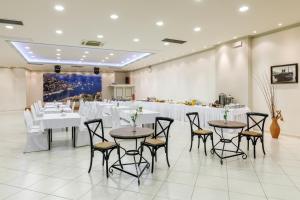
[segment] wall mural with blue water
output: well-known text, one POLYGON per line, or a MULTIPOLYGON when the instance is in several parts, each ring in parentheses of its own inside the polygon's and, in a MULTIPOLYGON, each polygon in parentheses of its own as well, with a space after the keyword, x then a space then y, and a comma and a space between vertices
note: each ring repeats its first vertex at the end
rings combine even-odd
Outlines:
POLYGON ((71 100, 72 101, 77 101, 81 98, 91 100, 95 99, 97 96, 101 96, 102 86, 102 82, 101 75, 92 75, 70 74, 64 74, 48 73, 43 74, 43 98, 44 102, 61 101, 71 100))

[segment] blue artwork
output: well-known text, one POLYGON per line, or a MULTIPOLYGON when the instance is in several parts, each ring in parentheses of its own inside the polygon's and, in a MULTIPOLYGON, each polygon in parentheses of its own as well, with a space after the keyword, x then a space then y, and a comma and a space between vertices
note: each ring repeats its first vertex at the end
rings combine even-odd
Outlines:
POLYGON ((82 96, 94 96, 97 94, 101 93, 102 89, 102 81, 100 75, 91 75, 69 74, 65 74, 45 73, 43 76, 43 98, 44 102, 60 101, 64 101, 68 99, 73 100, 78 100, 82 96))

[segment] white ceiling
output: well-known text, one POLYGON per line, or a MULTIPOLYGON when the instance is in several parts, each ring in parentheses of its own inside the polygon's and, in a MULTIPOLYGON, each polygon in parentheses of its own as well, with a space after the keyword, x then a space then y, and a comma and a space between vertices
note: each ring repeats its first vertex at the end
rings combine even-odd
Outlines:
POLYGON ((95 48, 79 47, 60 45, 55 45, 36 43, 22 42, 14 41, 9 42, 15 47, 17 51, 21 54, 28 63, 33 64, 52 64, 72 65, 87 66, 102 67, 109 66, 113 68, 121 68, 146 57, 147 56, 151 55, 151 53, 138 52, 128 51, 112 50, 100 48, 95 48))
MULTIPOLYGON (((220 42, 231 40, 234 36, 241 37, 253 34, 254 30, 260 33, 278 28, 279 22, 285 26, 300 22, 300 0, 84 0, 0 0, 0 18, 24 21, 24 26, 17 26, 12 30, 6 29, 4 24, 0 24, 0 66, 27 67, 34 69, 50 68, 50 65, 29 65, 20 55, 6 40, 22 41, 36 43, 62 45, 79 47, 82 40, 99 40, 103 42, 105 49, 141 52, 149 52, 153 54, 141 60, 128 65, 122 69, 130 70, 150 65, 185 55, 208 48, 220 42), (172 38, 188 41, 181 45, 172 44, 168 46, 164 46, 161 40, 165 38, 172 38), (53 9, 56 4, 62 4, 65 8, 64 12, 58 12, 53 9), (245 13, 239 13, 239 8, 244 5, 249 6, 249 11, 245 13), (116 14, 120 17, 116 21, 110 18, 110 14, 116 14), (160 20, 164 21, 164 26, 160 27, 156 26, 156 22, 160 20), (202 27, 200 32, 193 32, 195 26, 202 27), (54 32, 59 29, 64 33, 59 36, 54 32), (139 38, 140 42, 133 42, 133 38, 139 38), (104 35, 102 39, 96 38, 99 34, 104 35)), ((65 52, 67 57, 73 55, 73 52, 65 52)))

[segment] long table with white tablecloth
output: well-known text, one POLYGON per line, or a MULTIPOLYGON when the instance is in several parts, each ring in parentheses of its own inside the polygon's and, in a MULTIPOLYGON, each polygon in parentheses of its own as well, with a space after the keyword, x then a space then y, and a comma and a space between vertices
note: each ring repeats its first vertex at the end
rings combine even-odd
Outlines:
MULTIPOLYGON (((182 104, 168 103, 149 102, 141 101, 126 101, 124 102, 117 102, 123 106, 128 106, 132 108, 136 107, 143 107, 143 109, 159 112, 161 116, 165 117, 169 117, 179 121, 188 121, 187 116, 186 118, 186 113, 191 112, 199 112, 200 123, 202 127, 209 128, 208 123, 206 122, 213 120, 221 120, 223 119, 225 108, 218 108, 207 106, 202 106, 198 105, 192 106, 182 104)), ((231 120, 245 122, 246 120, 246 113, 250 111, 248 107, 243 107, 241 108, 233 108, 229 109, 228 120, 231 120)))

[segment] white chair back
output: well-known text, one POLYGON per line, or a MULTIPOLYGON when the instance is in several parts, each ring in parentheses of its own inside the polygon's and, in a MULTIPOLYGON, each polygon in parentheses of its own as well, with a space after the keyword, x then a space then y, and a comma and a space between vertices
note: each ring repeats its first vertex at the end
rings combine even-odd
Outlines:
POLYGON ((31 107, 31 112, 34 120, 38 119, 37 118, 36 109, 35 111, 34 105, 31 105, 30 109, 31 107))
POLYGON ((75 110, 75 107, 76 103, 75 100, 72 104, 72 112, 76 111, 75 110))
POLYGON ((26 110, 25 112, 24 110, 24 114, 25 124, 28 131, 31 130, 32 126, 33 128, 33 120, 30 112, 26 110))
POLYGON ((66 105, 70 107, 71 105, 71 101, 69 100, 67 100, 66 105))
POLYGON ((38 100, 38 104, 40 108, 44 108, 43 107, 41 100, 38 100))

